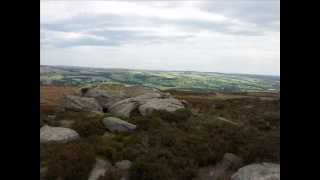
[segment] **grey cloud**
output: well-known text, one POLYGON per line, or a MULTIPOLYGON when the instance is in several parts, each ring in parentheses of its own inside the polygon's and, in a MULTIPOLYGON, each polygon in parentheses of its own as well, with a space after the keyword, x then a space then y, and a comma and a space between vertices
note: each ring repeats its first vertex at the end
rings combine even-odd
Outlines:
POLYGON ((224 2, 220 1, 216 1, 208 2, 205 7, 201 7, 205 10, 210 12, 214 12, 239 19, 243 21, 253 23, 257 25, 277 31, 279 30, 279 25, 275 23, 280 20, 280 0, 229 0, 224 2))
MULTIPOLYGON (((96 15, 80 14, 80 15, 58 22, 47 24, 44 19, 41 23, 41 28, 45 30, 65 32, 84 32, 87 34, 101 37, 100 39, 90 38, 89 37, 71 40, 62 40, 63 42, 58 41, 42 42, 44 44, 48 44, 51 42, 53 46, 62 47, 80 46, 84 45, 99 46, 119 46, 130 42, 145 41, 150 41, 147 43, 158 43, 170 41, 175 41, 187 39, 192 36, 161 37, 156 35, 150 35, 150 32, 141 30, 130 31, 122 30, 108 30, 108 28, 135 27, 139 26, 146 27, 158 27, 170 25, 192 32, 196 34, 202 30, 227 34, 247 36, 256 36, 263 35, 263 31, 249 28, 236 30, 232 29, 233 23, 228 21, 219 23, 200 20, 172 20, 147 17, 141 17, 114 15, 96 15)), ((247 1, 237 0, 230 0, 227 2, 220 1, 208 2, 202 9, 229 17, 238 19, 241 21, 255 24, 265 29, 275 31, 279 31, 279 24, 275 22, 279 21, 279 5, 278 1, 254 0, 247 1)))

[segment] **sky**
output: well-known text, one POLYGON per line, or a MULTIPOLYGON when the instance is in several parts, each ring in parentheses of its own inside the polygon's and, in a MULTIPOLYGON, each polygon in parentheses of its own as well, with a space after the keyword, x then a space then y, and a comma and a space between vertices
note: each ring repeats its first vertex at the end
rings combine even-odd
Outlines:
POLYGON ((154 1, 135 0, 101 1, 75 0, 70 1, 52 0, 41 0, 40 18, 41 28, 40 40, 41 46, 40 56, 42 65, 65 65, 110 68, 121 68, 159 70, 200 71, 211 72, 280 75, 280 0, 197 0, 189 1, 185 0, 167 1, 162 0, 154 1))

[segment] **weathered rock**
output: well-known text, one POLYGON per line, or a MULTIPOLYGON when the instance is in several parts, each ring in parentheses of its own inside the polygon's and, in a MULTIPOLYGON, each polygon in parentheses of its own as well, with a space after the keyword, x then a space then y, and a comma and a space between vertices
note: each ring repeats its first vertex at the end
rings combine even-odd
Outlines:
POLYGON ((93 98, 97 100, 97 101, 100 105, 102 108, 109 109, 110 106, 116 102, 117 102, 126 98, 125 96, 120 94, 121 95, 116 96, 112 94, 111 94, 106 91, 102 89, 96 88, 89 88, 84 92, 82 92, 82 96, 87 97, 93 98))
POLYGON ((72 95, 66 95, 64 99, 62 105, 63 110, 80 111, 89 111, 98 112, 102 112, 102 108, 98 102, 93 98, 83 97, 72 95))
POLYGON ((125 170, 129 170, 132 165, 132 162, 128 160, 121 160, 123 161, 116 162, 115 165, 118 169, 125 170))
POLYGON ((179 109, 184 108, 184 105, 179 100, 172 98, 166 98, 164 99, 151 99, 139 107, 139 112, 144 116, 151 114, 154 110, 163 110, 171 112, 173 112, 179 109))
POLYGON ((241 168, 233 175, 232 174, 231 180, 276 180, 280 180, 280 166, 279 164, 269 163, 262 163, 258 164, 253 164, 245 166, 241 168))
POLYGON ((71 129, 67 128, 59 127, 51 127, 47 125, 40 127, 40 143, 53 142, 66 142, 74 140, 79 138, 79 134, 75 131, 71 129))
POLYGON ((112 115, 120 117, 130 117, 131 113, 138 108, 138 103, 129 98, 130 99, 127 99, 120 101, 116 103, 111 106, 110 105, 109 111, 112 115))
POLYGON ((130 132, 136 129, 136 125, 132 124, 115 117, 107 117, 102 120, 106 128, 110 130, 112 132, 130 132))
POLYGON ((134 97, 135 98, 131 98, 131 101, 138 102, 140 106, 142 104, 143 104, 147 102, 151 99, 160 98, 165 97, 162 94, 154 92, 155 93, 148 93, 134 97))
POLYGON ((238 169, 242 164, 243 161, 242 158, 239 157, 234 154, 230 153, 225 153, 221 163, 222 167, 224 167, 226 169, 230 169, 230 168, 234 169, 238 169))
POLYGON ((90 173, 88 180, 97 180, 101 177, 104 176, 105 172, 109 169, 113 167, 112 166, 110 162, 106 160, 100 159, 99 160, 97 157, 96 162, 93 168, 90 173))

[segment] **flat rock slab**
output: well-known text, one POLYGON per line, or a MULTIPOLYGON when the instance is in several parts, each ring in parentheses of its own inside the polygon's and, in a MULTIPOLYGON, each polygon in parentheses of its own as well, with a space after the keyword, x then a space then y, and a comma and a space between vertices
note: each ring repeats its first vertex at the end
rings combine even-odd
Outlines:
POLYGON ((152 113, 153 111, 158 110, 162 110, 170 112, 173 112, 179 109, 185 108, 181 101, 177 99, 171 98, 165 98, 163 99, 151 99, 139 107, 139 112, 144 116, 146 116, 152 113))
POLYGON ((136 125, 132 124, 118 118, 114 117, 107 117, 102 120, 106 128, 112 132, 130 132, 136 129, 136 125))
POLYGON ((239 169, 236 173, 232 175, 231 180, 276 180, 280 180, 280 166, 279 164, 269 163, 262 163, 258 164, 253 164, 245 166, 239 169))
POLYGON ((78 139, 80 137, 78 133, 72 129, 60 127, 53 127, 46 125, 40 128, 40 143, 55 142, 66 142, 78 139))

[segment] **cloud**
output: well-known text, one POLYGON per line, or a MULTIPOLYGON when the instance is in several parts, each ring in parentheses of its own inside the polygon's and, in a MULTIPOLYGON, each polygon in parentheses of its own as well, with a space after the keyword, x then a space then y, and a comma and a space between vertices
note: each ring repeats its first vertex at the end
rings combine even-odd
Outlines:
POLYGON ((279 1, 267 0, 231 0, 227 2, 221 1, 154 1, 150 2, 142 1, 41 1, 41 44, 42 58, 42 63, 53 64, 77 63, 72 65, 83 64, 102 67, 118 66, 142 68, 165 68, 167 63, 172 63, 173 69, 188 68, 187 61, 193 70, 228 71, 240 72, 244 70, 253 72, 257 71, 257 64, 264 64, 268 70, 260 70, 255 73, 279 74, 280 34, 279 1), (105 60, 105 57, 111 57, 124 64, 118 63, 111 59, 105 60), (56 59, 65 59, 65 57, 72 60, 59 61, 56 59), (136 62, 133 66, 131 60, 136 62), (160 63, 161 59, 166 63, 160 63), (89 63, 84 61, 89 59, 89 63), (79 58, 78 54, 82 54, 79 58))

